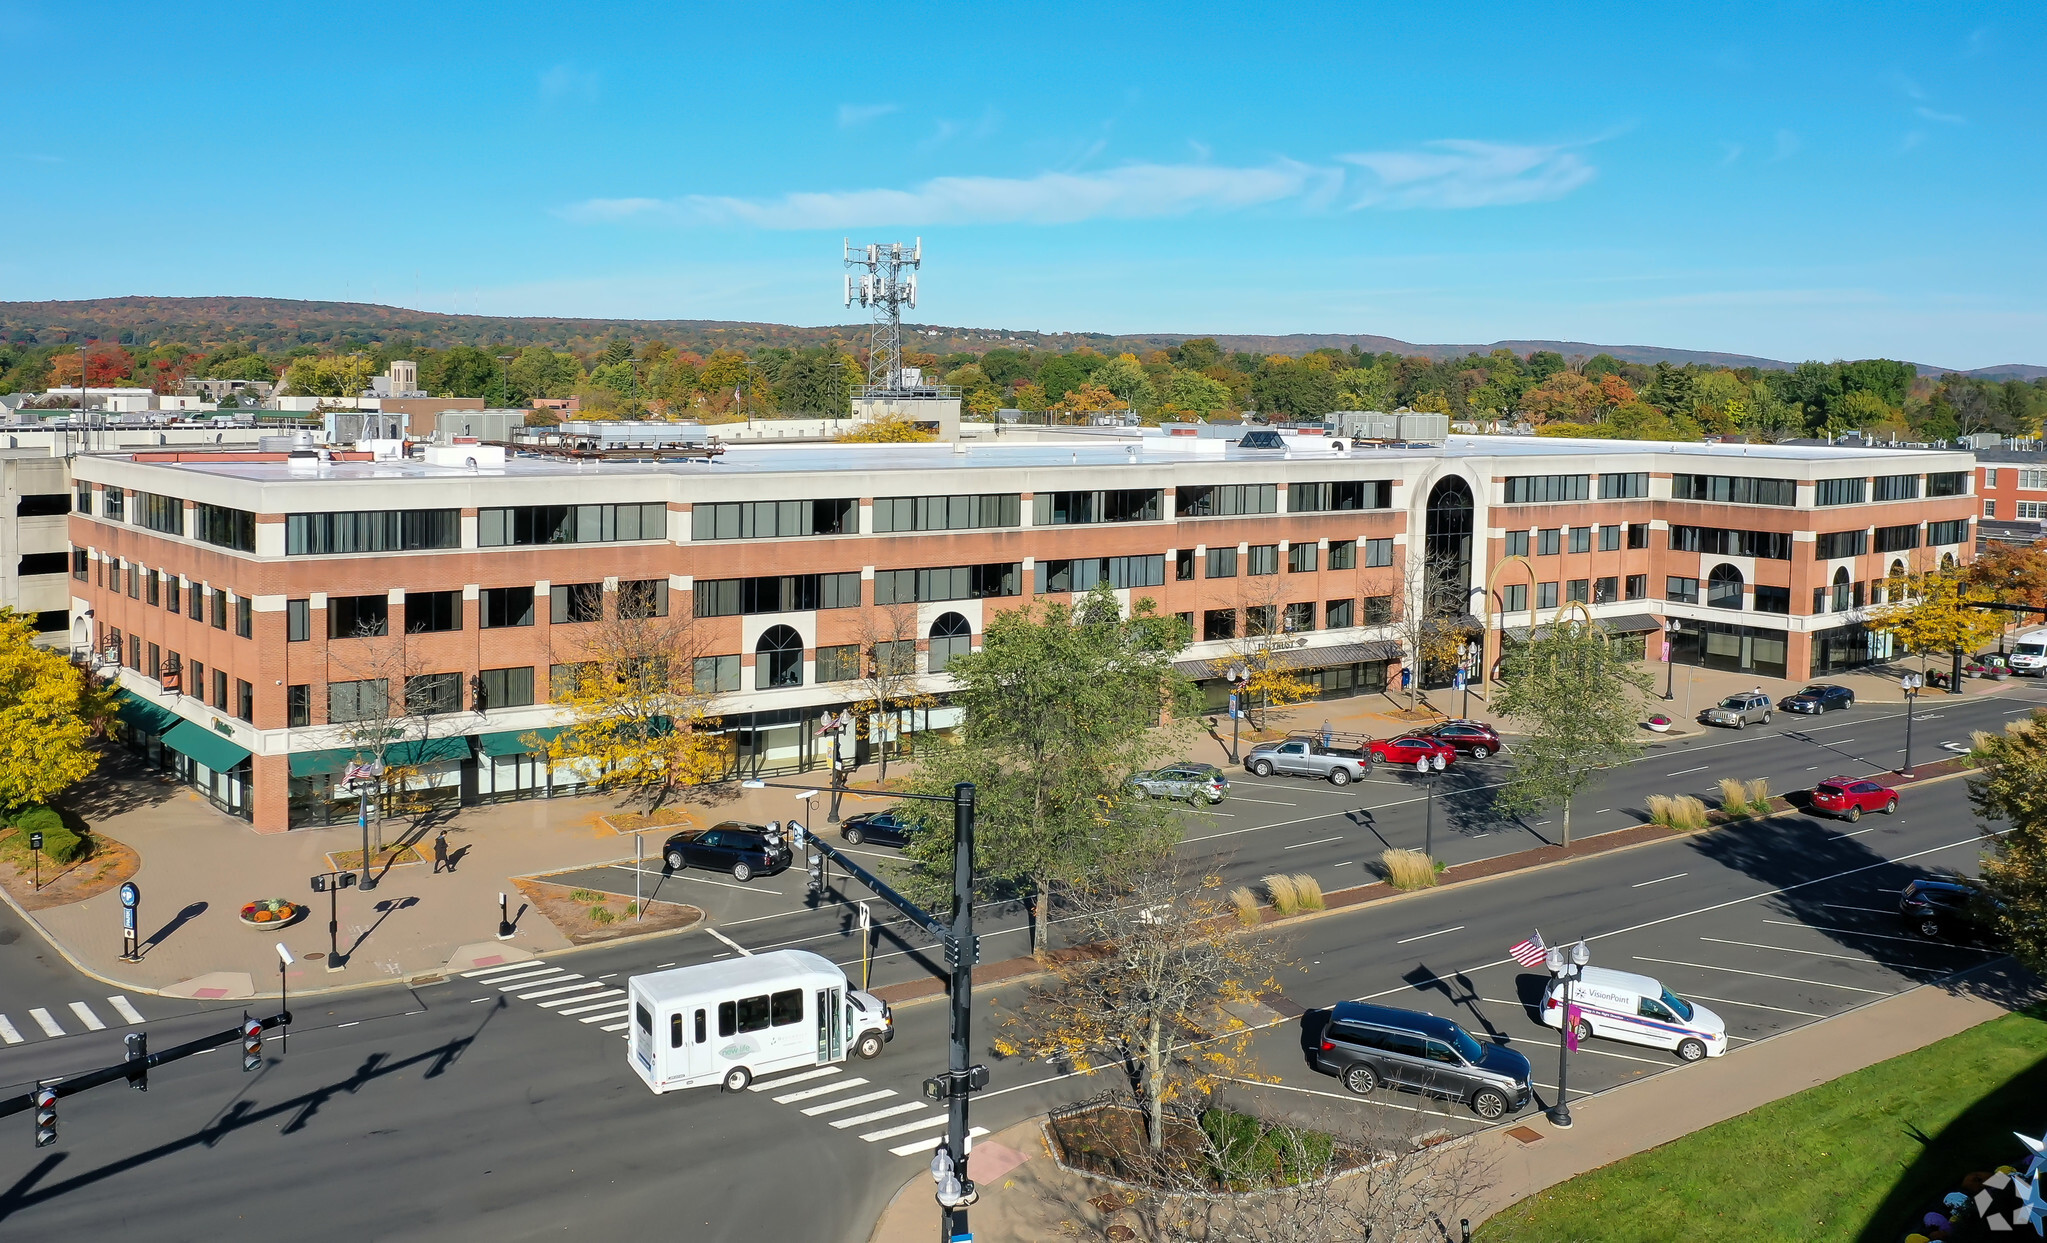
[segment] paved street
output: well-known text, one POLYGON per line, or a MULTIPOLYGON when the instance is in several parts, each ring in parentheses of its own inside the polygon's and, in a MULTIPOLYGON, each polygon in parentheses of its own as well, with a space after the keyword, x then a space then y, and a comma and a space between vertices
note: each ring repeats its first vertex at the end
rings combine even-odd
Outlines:
MULTIPOLYGON (((943 1060, 945 1007, 920 1003, 898 1009, 899 1037, 879 1058, 799 1081, 787 1076, 735 1097, 704 1089, 654 1098, 627 1069, 616 988, 632 973, 789 944, 814 948, 859 968, 845 908, 805 909, 798 875, 722 890, 689 876, 668 879, 718 914, 715 930, 486 968, 418 989, 386 988, 302 1002, 290 1046, 257 1075, 243 1075, 230 1050, 156 1071, 146 1096, 113 1086, 63 1101, 59 1145, 37 1153, 22 1119, 16 1141, 0 1142, 0 1219, 13 1229, 109 1231, 146 1216, 156 1237, 232 1236, 253 1221, 291 1221, 304 1237, 445 1237, 449 1231, 512 1239, 590 1230, 691 1230, 709 1237, 810 1236, 860 1241, 885 1200, 914 1173, 937 1130, 917 1087, 943 1060)), ((1889 912, 1900 884, 1937 866, 1969 869, 1980 852, 1961 780, 1908 790, 1903 811, 1852 825, 1790 817, 1338 913, 1289 933, 1304 969, 1285 992, 1311 1014, 1260 1035, 1261 1068, 1280 1084, 1243 1087, 1277 1106, 1394 1129, 1473 1128, 1469 1112, 1397 1096, 1356 1099, 1303 1064, 1302 1042, 1318 1008, 1351 996, 1431 1009, 1531 1053, 1544 1104, 1555 1082, 1554 1036, 1528 1017, 1534 977, 1505 960, 1504 948, 1538 926, 1551 940, 1588 936, 1596 963, 1646 972, 1723 1014, 1739 1044, 1981 961, 1977 952, 1907 939, 1889 912)), ((1419 845, 1424 807, 1403 778, 1340 791, 1316 783, 1244 780, 1239 798, 1198 819, 1190 851, 1229 845, 1232 874, 1248 878, 1283 867, 1338 885, 1387 841, 1419 845)), ((1623 826, 1648 792, 1706 791, 1718 775, 1769 776, 1780 791, 1830 773, 1887 766, 1903 739, 1902 710, 1874 706, 1833 717, 1684 739, 1646 756, 1586 796, 1586 829, 1623 826)), ((18 949, 0 954, 6 1012, 18 1028, 33 1008, 50 1012, 67 1034, 0 1045, 0 1091, 118 1060, 124 1029, 104 987, 18 949), (106 1025, 94 1030, 69 1007, 80 1000, 106 1025)), ((976 1123, 994 1130, 1102 1087, 986 1053, 994 1083, 976 1105, 976 1123)), ((2031 683, 1996 698, 1926 705, 1913 729, 1923 754, 2028 709, 2042 694, 2031 683)), ((1455 859, 1519 849, 1535 841, 1529 829, 1486 825, 1456 809, 1482 790, 1439 800, 1438 851, 1455 859)), ((1674 1055, 1593 1039, 1571 1065, 1574 1093, 1674 1068, 1674 1055)), ((154 1048, 234 1023, 242 1007, 139 999, 154 1048)), ((917 974, 921 941, 885 941, 875 982, 917 974)), ((1014 931, 986 952, 991 959, 1023 950, 1014 931)), ((1015 995, 1015 985, 983 991, 990 1002, 1015 995)))

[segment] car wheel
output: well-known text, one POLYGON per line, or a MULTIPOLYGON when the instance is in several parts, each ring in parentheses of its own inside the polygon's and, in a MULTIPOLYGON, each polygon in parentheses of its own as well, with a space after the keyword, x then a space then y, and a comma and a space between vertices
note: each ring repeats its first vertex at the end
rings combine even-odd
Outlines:
POLYGON ((864 840, 864 835, 858 827, 849 826, 841 832, 844 840, 853 845, 860 845, 864 840))
POLYGON ((1852 695, 1847 698, 1847 699, 1843 705, 1844 708, 1853 708, 1855 701, 1852 695))
POLYGON ((879 1032, 869 1031, 860 1037, 855 1046, 855 1052, 863 1059, 870 1060, 880 1055, 884 1046, 884 1038, 879 1032))
POLYGON ((1925 938, 1938 938, 1941 930, 1939 922, 1935 918, 1927 917, 1919 920, 1915 925, 1916 933, 1925 938))
POLYGON ((684 870, 685 866, 684 856, 678 851, 669 851, 665 857, 665 861, 670 871, 679 871, 684 870))
POLYGON ((1737 717, 1732 726, 1737 730, 1741 730, 1745 729, 1747 721, 1745 716, 1737 717))
POLYGON ((1707 1054, 1706 1045, 1701 1041, 1694 1038, 1689 1038, 1680 1042, 1676 1050, 1678 1056, 1685 1062, 1695 1062, 1704 1058, 1707 1054))
POLYGON ((1478 1116, 1489 1121, 1497 1119, 1507 1113, 1508 1103, 1504 1095, 1494 1089, 1481 1089, 1472 1098, 1471 1107, 1478 1116))
POLYGON ((1269 777, 1274 772, 1273 767, 1269 762, 1261 761, 1253 764, 1251 770, 1254 774, 1260 777, 1269 777))
POLYGON ((750 1071, 744 1067, 733 1067, 726 1072, 721 1083, 726 1092, 741 1092, 746 1090, 752 1082, 753 1077, 750 1071))
POLYGON ((1899 806, 1899 800, 1894 797, 1888 800, 1883 810, 1886 815, 1895 815, 1899 806))
POLYGON ((1350 781, 1351 777, 1348 771, 1340 767, 1331 769, 1328 779, 1332 785, 1339 786, 1347 785, 1350 781))
POLYGON ((1591 1038, 1594 1034, 1593 1029, 1589 1021, 1581 1017, 1577 1024, 1576 1036, 1582 1041, 1591 1038))
POLYGON ((1358 1064, 1352 1066, 1345 1071, 1343 1077, 1344 1086, 1352 1093, 1360 1096, 1369 1095, 1378 1085, 1378 1077, 1370 1066, 1358 1064))
POLYGON ((1771 722, 1772 717, 1772 713, 1766 709, 1762 717, 1762 722, 1766 724, 1771 722))
POLYGON ((1471 751, 1472 758, 1476 760, 1484 760, 1492 754, 1489 748, 1482 744, 1474 746, 1471 751))
POLYGON ((750 881, 753 874, 753 868, 748 862, 741 860, 734 863, 731 870, 731 874, 736 881, 743 883, 750 881))
POLYGON ((1852 823, 1859 821, 1861 814, 1861 808, 1858 806, 1851 806, 1847 810, 1843 818, 1852 823))

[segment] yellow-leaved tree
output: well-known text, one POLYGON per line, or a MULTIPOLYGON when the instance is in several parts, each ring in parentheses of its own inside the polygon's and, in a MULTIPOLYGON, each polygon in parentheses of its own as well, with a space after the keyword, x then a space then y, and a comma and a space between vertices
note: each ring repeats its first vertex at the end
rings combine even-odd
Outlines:
POLYGON ((91 740, 95 727, 112 711, 112 691, 93 682, 60 653, 34 645, 32 623, 9 608, 0 608, 0 812, 47 800, 92 773, 100 760, 91 740))
POLYGON ((836 436, 835 441, 843 443, 917 443, 933 441, 935 437, 921 429, 908 419, 894 416, 887 416, 863 423, 850 430, 836 436))
POLYGON ((1951 658, 1954 677, 1959 678, 1961 657, 1996 639, 2003 629, 2004 615, 1980 607, 1996 599, 1996 592, 1986 585, 1971 583, 1965 573, 1957 568, 1905 576, 1902 600, 1893 586, 1893 601, 1872 611, 1872 628, 1892 634, 1912 652, 1923 655, 1946 655, 1951 658))

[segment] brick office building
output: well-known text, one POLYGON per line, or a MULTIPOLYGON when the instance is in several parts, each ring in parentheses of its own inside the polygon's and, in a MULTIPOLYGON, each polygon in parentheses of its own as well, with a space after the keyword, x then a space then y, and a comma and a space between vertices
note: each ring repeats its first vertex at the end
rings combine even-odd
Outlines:
MULTIPOLYGON (((457 445, 408 459, 140 452, 79 458, 72 530, 73 605, 86 646, 120 678, 134 744, 264 831, 326 821, 338 811, 348 720, 406 700, 378 671, 401 666, 435 706, 427 736, 404 745, 432 783, 466 802, 573 790, 580 775, 530 752, 522 738, 557 721, 548 701, 551 669, 575 658, 580 627, 626 598, 691 621, 709 653, 696 668, 747 771, 820 765, 819 718, 851 704, 865 617, 892 606, 912 609, 922 682, 942 697, 950 654, 975 647, 994 613, 1103 582, 1187 619, 1194 639, 1182 666, 1221 702, 1220 672, 1253 631, 1279 635, 1280 658, 1333 696, 1383 688, 1402 655, 1393 622, 1413 594, 1456 603, 1485 592, 1488 623, 1523 631, 1579 599, 1616 634, 1653 634, 1669 620, 1677 659, 1794 678, 1868 662, 1885 654, 1860 621, 1890 573, 1965 555, 1974 506, 1969 454, 1462 437, 1433 448, 1372 448, 1305 436, 1262 451, 1219 441, 1153 436, 1075 443, 735 448, 714 462, 580 463, 457 445), (1427 588, 1402 568, 1427 549, 1427 588)), ((944 730, 956 719, 942 706, 893 727, 944 730)))

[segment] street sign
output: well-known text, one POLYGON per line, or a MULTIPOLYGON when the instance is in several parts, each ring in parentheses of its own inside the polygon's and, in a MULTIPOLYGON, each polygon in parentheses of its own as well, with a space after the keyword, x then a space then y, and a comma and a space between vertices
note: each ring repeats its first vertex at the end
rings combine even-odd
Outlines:
POLYGON ((43 848, 44 836, 41 831, 31 831, 29 835, 29 843, 32 851, 39 851, 43 848))
POLYGON ((121 884, 119 895, 123 906, 132 911, 139 903, 140 893, 139 888, 132 881, 121 884))

